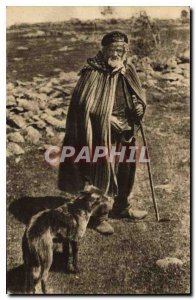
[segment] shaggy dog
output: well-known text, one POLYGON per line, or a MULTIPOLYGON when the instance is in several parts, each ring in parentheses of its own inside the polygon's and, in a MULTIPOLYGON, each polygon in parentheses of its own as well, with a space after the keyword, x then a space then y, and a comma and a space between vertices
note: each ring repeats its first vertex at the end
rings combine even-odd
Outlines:
POLYGON ((56 238, 60 239, 63 245, 63 252, 65 256, 65 265, 68 266, 70 251, 72 249, 73 263, 72 268, 76 273, 78 270, 78 241, 82 238, 85 233, 87 225, 92 214, 96 213, 99 208, 110 205, 112 200, 110 197, 106 196, 97 188, 91 185, 89 185, 72 204, 64 205, 52 210, 48 209, 38 213, 32 217, 25 231, 22 242, 22 246, 25 269, 25 293, 32 294, 36 293, 38 285, 41 283, 41 289, 44 294, 47 293, 46 280, 47 282, 48 275, 53 259, 53 245, 56 238))

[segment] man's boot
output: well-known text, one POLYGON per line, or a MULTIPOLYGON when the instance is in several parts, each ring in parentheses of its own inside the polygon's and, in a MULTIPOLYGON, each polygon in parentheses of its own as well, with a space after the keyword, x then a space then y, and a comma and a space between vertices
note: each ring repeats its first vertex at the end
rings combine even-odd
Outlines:
POLYGON ((128 218, 134 220, 139 220, 144 219, 147 215, 148 214, 147 211, 143 210, 134 209, 130 208, 127 208, 122 211, 121 210, 120 217, 124 218, 128 218))
POLYGON ((106 235, 110 235, 114 233, 114 228, 109 224, 107 220, 103 220, 105 221, 102 221, 95 227, 96 231, 97 231, 101 234, 106 235))
POLYGON ((101 234, 106 235, 110 235, 114 233, 114 231, 113 227, 109 224, 108 219, 109 208, 107 207, 102 207, 96 214, 94 217, 95 217, 95 227, 96 231, 97 231, 101 234))

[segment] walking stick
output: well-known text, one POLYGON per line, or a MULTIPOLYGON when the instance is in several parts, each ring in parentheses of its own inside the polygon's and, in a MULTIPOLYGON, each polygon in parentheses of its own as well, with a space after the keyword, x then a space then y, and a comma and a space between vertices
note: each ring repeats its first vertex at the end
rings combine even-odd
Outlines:
POLYGON ((150 161, 148 148, 146 139, 143 127, 142 121, 140 121, 140 128, 143 140, 143 143, 145 147, 146 151, 147 165, 149 178, 151 190, 153 202, 154 208, 156 214, 156 218, 158 222, 166 222, 170 220, 166 218, 164 218, 160 219, 158 208, 158 207, 155 195, 154 186, 152 177, 150 161))

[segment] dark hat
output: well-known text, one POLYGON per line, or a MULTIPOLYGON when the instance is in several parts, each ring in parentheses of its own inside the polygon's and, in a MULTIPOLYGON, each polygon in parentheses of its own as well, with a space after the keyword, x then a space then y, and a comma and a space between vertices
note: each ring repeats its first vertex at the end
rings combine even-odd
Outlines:
POLYGON ((127 35, 119 31, 115 31, 111 32, 105 35, 104 36, 101 42, 102 46, 107 46, 112 43, 115 42, 123 42, 128 43, 128 39, 127 35))

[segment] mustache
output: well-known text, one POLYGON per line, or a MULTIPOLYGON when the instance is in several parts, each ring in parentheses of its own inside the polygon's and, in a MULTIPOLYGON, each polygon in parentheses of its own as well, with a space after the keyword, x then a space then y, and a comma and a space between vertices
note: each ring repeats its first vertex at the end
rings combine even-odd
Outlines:
POLYGON ((123 63, 124 60, 122 58, 118 57, 114 58, 110 57, 108 60, 108 65, 112 67, 113 68, 121 67, 123 63))

